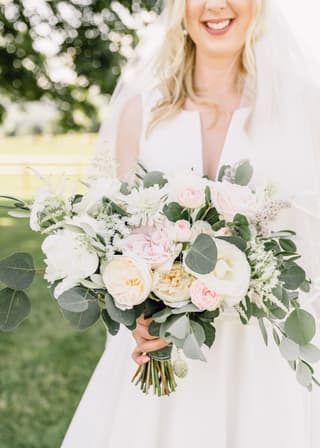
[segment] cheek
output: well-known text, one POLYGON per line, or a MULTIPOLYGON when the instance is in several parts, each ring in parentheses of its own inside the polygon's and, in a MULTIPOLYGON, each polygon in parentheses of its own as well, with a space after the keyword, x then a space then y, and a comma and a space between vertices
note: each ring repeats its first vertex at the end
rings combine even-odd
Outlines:
POLYGON ((196 33, 204 8, 204 1, 196 0, 187 0, 186 3, 186 25, 188 30, 191 35, 195 33, 196 33))

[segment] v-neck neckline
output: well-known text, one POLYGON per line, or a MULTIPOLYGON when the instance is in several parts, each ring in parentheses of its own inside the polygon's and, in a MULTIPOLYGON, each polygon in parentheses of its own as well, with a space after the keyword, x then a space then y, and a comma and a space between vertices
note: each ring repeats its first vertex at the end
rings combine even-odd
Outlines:
MULTIPOLYGON (((236 119, 241 113, 246 112, 250 109, 250 106, 241 106, 233 111, 231 119, 229 123, 220 155, 216 170, 215 177, 213 181, 217 181, 218 177, 222 164, 225 159, 227 150, 229 146, 230 137, 232 134, 236 119)), ((201 116, 201 111, 196 109, 181 109, 181 113, 192 116, 193 114, 196 118, 197 132, 200 151, 199 152, 199 166, 202 177, 204 174, 204 155, 203 138, 201 116)))

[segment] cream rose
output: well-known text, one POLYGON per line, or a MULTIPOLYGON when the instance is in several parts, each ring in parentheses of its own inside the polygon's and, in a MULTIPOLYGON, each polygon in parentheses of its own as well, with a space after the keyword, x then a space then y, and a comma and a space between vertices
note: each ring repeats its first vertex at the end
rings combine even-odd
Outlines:
POLYGON ((208 186, 208 181, 195 174, 191 172, 180 172, 172 174, 166 176, 168 181, 167 187, 169 194, 169 201, 178 202, 182 207, 194 209, 199 208, 203 206, 205 202, 205 188, 207 184, 208 186))
POLYGON ((258 209, 258 205, 256 195, 252 192, 248 186, 242 186, 225 182, 215 182, 212 188, 212 200, 214 205, 225 220, 232 221, 236 214, 242 214, 249 218, 254 217, 258 209))
POLYGON ((178 308, 190 303, 190 287, 193 280, 192 276, 185 271, 181 263, 175 263, 169 271, 157 270, 154 273, 152 290, 156 295, 159 298, 167 305, 173 308, 178 308))
POLYGON ((222 297, 225 304, 231 307, 239 303, 245 296, 248 291, 249 287, 251 272, 250 266, 244 253, 234 245, 223 240, 215 239, 218 253, 217 256, 217 263, 213 271, 206 275, 202 275, 192 272, 185 264, 185 270, 189 272, 203 282, 207 288, 215 292, 222 297))
POLYGON ((177 241, 182 242, 186 242, 190 241, 191 235, 191 226, 189 222, 185 220, 179 220, 175 223, 174 228, 174 240, 177 241))
POLYGON ((144 261, 128 257, 118 255, 113 257, 112 261, 103 268, 102 275, 103 281, 108 291, 113 298, 117 307, 123 310, 131 309, 135 306, 140 304, 146 300, 151 290, 152 278, 150 270, 144 261))

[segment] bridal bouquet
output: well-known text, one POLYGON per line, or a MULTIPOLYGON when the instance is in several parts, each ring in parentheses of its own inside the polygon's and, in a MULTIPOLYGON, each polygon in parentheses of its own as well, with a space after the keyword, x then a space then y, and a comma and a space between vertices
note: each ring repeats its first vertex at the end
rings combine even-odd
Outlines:
MULTIPOLYGON (((257 319, 264 339, 268 344, 269 328, 281 353, 295 371, 299 382, 310 389, 316 380, 312 364, 320 359, 320 350, 311 343, 316 331, 315 318, 302 308, 298 294, 310 291, 311 281, 299 264, 294 232, 289 230, 273 232, 270 226, 281 210, 291 205, 288 201, 275 199, 271 187, 256 192, 250 185, 253 171, 249 161, 241 161, 235 165, 222 167, 216 182, 198 176, 191 172, 167 174, 147 171, 140 167, 139 182, 132 186, 112 178, 99 179, 91 184, 86 194, 66 197, 47 187, 42 189, 31 205, 15 199, 13 216, 29 216, 31 229, 46 235, 42 247, 46 264, 45 279, 52 285, 52 292, 64 316, 77 328, 84 329, 92 325, 101 317, 109 333, 116 336, 121 324, 131 330, 135 328, 137 319, 143 312, 146 318, 153 317, 149 333, 172 342, 166 348, 150 353, 150 362, 138 368, 133 380, 147 394, 151 387, 156 395, 169 395, 176 387, 175 377, 184 377, 188 370, 185 357, 204 361, 203 346, 212 347, 215 339, 215 320, 231 312, 245 325, 252 319, 257 319), (178 357, 171 361, 173 346, 177 349, 178 357)), ((6 305, 9 314, 8 298, 15 289, 21 291, 28 281, 16 288, 12 273, 33 271, 28 255, 21 253, 0 262, 0 281, 7 282, 6 293, 0 292, 0 311, 6 305)), ((6 322, 11 320, 7 313, 6 322)))

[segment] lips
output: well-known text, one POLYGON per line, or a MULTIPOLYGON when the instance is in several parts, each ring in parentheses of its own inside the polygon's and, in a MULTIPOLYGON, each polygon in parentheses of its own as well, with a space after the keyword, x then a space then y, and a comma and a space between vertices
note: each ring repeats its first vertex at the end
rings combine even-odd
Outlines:
POLYGON ((233 18, 223 18, 219 19, 212 19, 207 21, 203 21, 203 24, 207 31, 211 34, 217 35, 218 34, 223 34, 228 31, 231 27, 235 19, 233 18))

